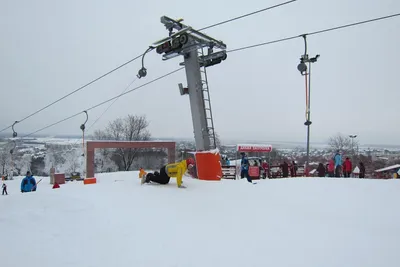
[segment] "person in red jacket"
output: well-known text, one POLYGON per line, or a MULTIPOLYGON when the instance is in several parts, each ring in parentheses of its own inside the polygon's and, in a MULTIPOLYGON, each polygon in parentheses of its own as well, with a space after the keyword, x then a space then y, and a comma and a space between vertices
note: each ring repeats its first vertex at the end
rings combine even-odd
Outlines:
POLYGON ((328 168, 329 177, 334 177, 335 165, 335 163, 333 159, 332 159, 329 161, 328 168))
POLYGON ((343 165, 344 177, 350 177, 350 175, 352 172, 352 164, 349 158, 347 156, 346 159, 343 165))
POLYGON ((263 178, 266 179, 266 177, 269 177, 269 171, 268 173, 269 169, 269 166, 267 162, 265 161, 264 160, 262 164, 263 174, 263 178))

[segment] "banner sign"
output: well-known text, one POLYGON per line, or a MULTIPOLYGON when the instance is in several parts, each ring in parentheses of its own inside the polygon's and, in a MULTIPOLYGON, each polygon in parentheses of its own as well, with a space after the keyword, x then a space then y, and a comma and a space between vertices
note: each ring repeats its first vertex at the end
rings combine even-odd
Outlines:
POLYGON ((239 144, 241 145, 237 145, 237 150, 240 152, 271 152, 272 150, 272 146, 270 145, 255 145, 239 144))

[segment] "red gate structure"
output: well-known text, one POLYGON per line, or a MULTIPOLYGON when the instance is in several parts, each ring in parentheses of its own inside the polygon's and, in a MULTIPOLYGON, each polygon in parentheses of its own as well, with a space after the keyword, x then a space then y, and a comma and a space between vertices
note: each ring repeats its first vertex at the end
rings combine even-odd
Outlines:
POLYGON ((175 150, 176 144, 175 142, 141 141, 87 141, 86 146, 86 178, 94 178, 94 153, 96 148, 166 148, 168 151, 168 163, 175 163, 175 150))

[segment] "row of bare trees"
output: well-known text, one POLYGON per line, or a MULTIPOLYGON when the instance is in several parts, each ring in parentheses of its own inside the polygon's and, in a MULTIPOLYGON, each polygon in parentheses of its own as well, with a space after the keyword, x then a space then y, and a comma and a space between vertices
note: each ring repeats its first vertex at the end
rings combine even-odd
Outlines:
POLYGON ((355 154, 356 150, 357 152, 359 147, 359 143, 357 140, 353 140, 348 136, 339 133, 335 135, 331 137, 330 136, 328 143, 332 150, 334 151, 338 150, 342 153, 346 155, 351 155, 355 154))
POLYGON ((15 175, 19 175, 31 169, 32 164, 35 165, 36 158, 33 158, 31 154, 20 153, 15 149, 13 149, 13 153, 10 152, 10 147, 8 143, 0 148, 0 174, 4 176, 8 176, 9 178, 15 175))
MULTIPOLYGON (((141 167, 148 168, 158 168, 165 162, 166 152, 161 149, 150 149, 128 148, 119 148, 115 149, 100 149, 96 155, 96 169, 99 171, 105 171, 114 169, 113 167, 120 171, 127 171, 141 167)), ((149 123, 145 116, 129 115, 128 116, 111 121, 105 129, 94 131, 93 139, 97 140, 128 141, 150 141, 151 135, 148 129, 149 123)))

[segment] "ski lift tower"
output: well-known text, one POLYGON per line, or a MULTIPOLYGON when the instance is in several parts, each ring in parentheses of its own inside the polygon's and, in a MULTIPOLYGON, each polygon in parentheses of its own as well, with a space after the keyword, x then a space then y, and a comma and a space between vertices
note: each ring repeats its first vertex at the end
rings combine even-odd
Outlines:
POLYGON ((214 126, 207 77, 206 68, 220 63, 227 58, 226 47, 224 43, 181 23, 182 20, 174 20, 168 17, 162 16, 161 21, 169 32, 169 37, 163 39, 153 44, 156 48, 157 54, 163 54, 162 59, 167 60, 179 56, 183 56, 184 60, 180 65, 185 66, 187 82, 187 88, 184 88, 182 84, 179 85, 181 95, 189 95, 196 148, 197 151, 205 151, 216 147, 214 126), (214 49, 220 50, 215 53, 214 49))

